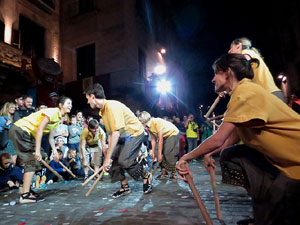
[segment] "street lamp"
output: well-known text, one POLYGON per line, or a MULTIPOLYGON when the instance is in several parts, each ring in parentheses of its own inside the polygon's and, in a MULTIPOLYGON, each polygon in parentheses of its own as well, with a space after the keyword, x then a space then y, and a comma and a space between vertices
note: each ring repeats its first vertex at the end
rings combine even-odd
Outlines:
POLYGON ((154 73, 160 75, 166 72, 166 66, 165 66, 161 64, 157 65, 154 69, 154 73))
POLYGON ((171 91, 171 83, 168 81, 164 79, 159 81, 158 81, 156 85, 157 86, 157 90, 162 94, 165 95, 163 94, 167 94, 166 93, 171 91))

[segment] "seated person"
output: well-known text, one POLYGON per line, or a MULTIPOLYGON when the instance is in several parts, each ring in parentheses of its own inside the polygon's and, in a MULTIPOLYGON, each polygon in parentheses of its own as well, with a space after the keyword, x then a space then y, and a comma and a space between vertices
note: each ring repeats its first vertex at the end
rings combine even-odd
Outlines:
POLYGON ((72 172, 72 173, 78 177, 84 177, 84 172, 81 166, 81 163, 79 159, 76 154, 76 149, 72 149, 72 148, 68 150, 68 155, 66 159, 64 159, 65 164, 72 172))
MULTIPOLYGON (((64 140, 62 136, 58 136, 56 140, 55 145, 57 152, 59 149, 62 153, 64 159, 65 157, 66 159, 67 155, 69 149, 65 144, 64 140)), ((50 158, 51 160, 53 159, 52 154, 50 158)))
POLYGON ((24 183, 23 182, 23 176, 22 169, 18 167, 15 167, 12 162, 12 158, 10 154, 8 153, 3 153, 1 154, 0 155, 0 189, 2 189, 6 187, 11 188, 9 189, 19 188, 20 184, 24 183))
MULTIPOLYGON (((51 160, 49 165, 58 173, 64 178, 62 179, 68 180, 70 177, 69 173, 67 173, 65 169, 60 165, 58 161, 52 160, 51 160)), ((58 179, 58 177, 50 171, 47 168, 46 175, 46 183, 51 182, 50 180, 55 181, 59 180, 58 179)), ((59 161, 63 163, 63 154, 61 150, 57 150, 59 161)))

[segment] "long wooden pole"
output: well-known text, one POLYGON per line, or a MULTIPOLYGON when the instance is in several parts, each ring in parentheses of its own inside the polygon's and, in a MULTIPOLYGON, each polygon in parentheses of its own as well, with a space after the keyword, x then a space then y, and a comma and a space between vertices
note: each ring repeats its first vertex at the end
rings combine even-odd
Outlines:
POLYGON ((61 166, 74 178, 76 178, 76 175, 73 174, 71 170, 70 170, 60 161, 58 161, 61 166))
POLYGON ((218 103, 220 99, 220 98, 219 94, 218 97, 217 97, 212 105, 209 110, 204 116, 207 120, 209 116, 214 109, 218 103))
POLYGON ((82 182, 82 186, 84 186, 92 180, 95 176, 99 174, 100 171, 102 171, 103 167, 100 167, 98 171, 94 172, 94 174, 89 177, 83 184, 82 182))
POLYGON ((41 163, 49 170, 58 177, 58 180, 61 180, 62 178, 63 177, 59 174, 50 166, 42 159, 41 158, 41 163))
POLYGON ((222 216, 221 214, 219 198, 216 187, 215 176, 214 169, 211 167, 209 167, 209 171, 211 180, 212 189, 213 189, 215 205, 217 218, 220 220, 222 220, 222 216))
POLYGON ((104 168, 101 173, 97 178, 87 193, 86 192, 86 196, 87 198, 98 183, 102 177, 104 173, 104 168))

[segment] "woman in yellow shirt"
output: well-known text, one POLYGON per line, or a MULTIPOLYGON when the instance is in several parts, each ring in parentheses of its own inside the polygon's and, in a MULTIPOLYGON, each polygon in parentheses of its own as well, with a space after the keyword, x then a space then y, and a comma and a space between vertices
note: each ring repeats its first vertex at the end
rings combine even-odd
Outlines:
POLYGON ((36 195, 30 188, 32 181, 33 176, 35 172, 41 169, 42 167, 40 162, 42 158, 47 156, 44 151, 41 147, 41 140, 43 135, 50 132, 49 138, 49 142, 52 149, 53 155, 54 160, 58 160, 58 156, 57 151, 55 147, 54 140, 54 134, 53 132, 62 121, 65 116, 71 111, 72 106, 72 102, 70 98, 63 96, 59 99, 59 107, 55 108, 49 108, 43 109, 19 120, 11 127, 10 132, 10 137, 12 140, 17 152, 17 154, 21 161, 24 162, 24 174, 23 187, 19 203, 29 203, 42 201, 45 199, 36 195))

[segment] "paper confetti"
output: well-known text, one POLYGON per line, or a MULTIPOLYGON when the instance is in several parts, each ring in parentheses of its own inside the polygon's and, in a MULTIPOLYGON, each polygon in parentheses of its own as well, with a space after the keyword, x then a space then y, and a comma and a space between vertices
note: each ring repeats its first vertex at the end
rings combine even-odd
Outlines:
POLYGON ((99 208, 99 210, 104 210, 104 208, 99 208))
POLYGON ((123 212, 127 212, 129 210, 127 209, 122 209, 119 211, 123 212))
POLYGON ((27 223, 25 222, 21 222, 23 223, 19 223, 18 225, 25 225, 27 223))
POLYGON ((96 216, 100 216, 104 213, 98 213, 96 214, 94 215, 96 216))
POLYGON ((130 212, 136 212, 134 210, 130 210, 130 212))

